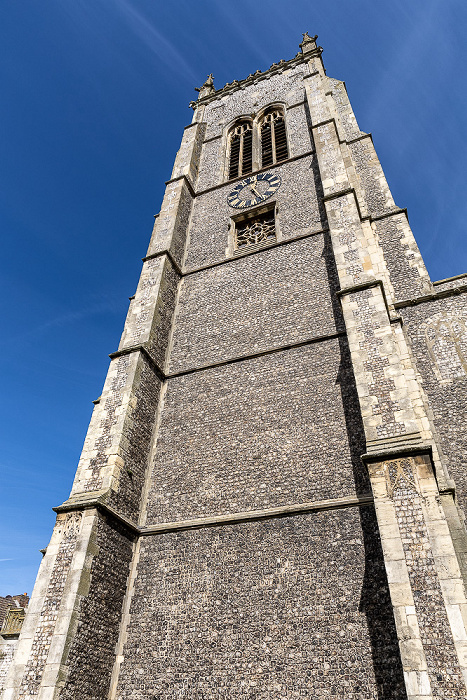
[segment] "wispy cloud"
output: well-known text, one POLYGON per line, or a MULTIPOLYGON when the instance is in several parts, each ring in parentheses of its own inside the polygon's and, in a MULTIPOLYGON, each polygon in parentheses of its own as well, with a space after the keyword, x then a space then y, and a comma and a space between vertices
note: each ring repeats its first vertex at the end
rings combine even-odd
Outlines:
MULTIPOLYGON (((237 41, 242 42, 252 53, 257 55, 263 63, 269 65, 270 61, 270 55, 266 50, 262 50, 261 44, 257 39, 256 35, 261 24, 260 19, 261 9, 248 1, 246 3, 238 0, 233 5, 225 2, 220 2, 215 4, 215 8, 218 13, 223 16, 225 25, 234 28, 237 41), (256 15, 256 21, 252 19, 252 15, 256 15), (249 21, 244 21, 247 16, 249 21)), ((238 75, 237 79, 243 77, 238 75)))
POLYGON ((190 80, 194 84, 200 79, 192 69, 190 65, 184 58, 182 53, 160 32, 156 28, 144 15, 126 0, 117 0, 116 5, 128 21, 128 25, 167 68, 171 72, 190 80))
POLYGON ((0 562, 12 561, 15 559, 9 558, 0 558, 0 562))

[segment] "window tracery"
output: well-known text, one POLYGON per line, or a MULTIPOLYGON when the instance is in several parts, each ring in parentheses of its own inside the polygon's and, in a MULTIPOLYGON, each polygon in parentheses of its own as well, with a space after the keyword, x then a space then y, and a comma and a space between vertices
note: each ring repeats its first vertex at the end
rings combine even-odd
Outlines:
POLYGON ((229 134, 228 143, 228 180, 250 173, 259 168, 270 166, 289 158, 284 110, 280 107, 274 107, 266 110, 259 118, 253 119, 243 118, 235 123, 229 134))
POLYGON ((243 250, 247 247, 259 245, 276 240, 275 213, 273 208, 263 213, 236 223, 235 232, 235 250, 243 250))
POLYGON ((273 109, 265 113, 260 120, 261 150, 261 164, 263 168, 281 161, 288 158, 288 150, 285 125, 285 119, 281 110, 277 109, 273 109))
POLYGON ((252 172, 253 156, 253 131, 251 122, 244 120, 235 126, 230 135, 230 151, 229 174, 229 180, 242 175, 252 172))

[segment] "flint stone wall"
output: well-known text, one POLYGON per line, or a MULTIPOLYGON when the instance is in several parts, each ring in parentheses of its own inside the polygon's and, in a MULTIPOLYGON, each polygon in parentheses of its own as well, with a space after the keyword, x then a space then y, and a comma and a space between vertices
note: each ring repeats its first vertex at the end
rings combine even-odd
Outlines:
MULTIPOLYGON (((281 238, 285 240, 298 236, 320 231, 326 228, 326 219, 321 203, 321 193, 316 161, 311 155, 298 160, 271 167, 270 171, 279 174, 282 180, 281 186, 270 201, 276 201, 278 208, 278 222, 281 238)), ((225 260, 227 255, 228 237, 231 218, 239 214, 239 210, 229 206, 227 202, 227 197, 234 185, 228 181, 222 187, 198 196, 193 204, 185 262, 185 267, 187 271, 225 260)))
POLYGON ((359 457, 365 451, 360 413, 346 342, 341 337, 169 379, 160 423, 147 512, 147 523, 174 521, 210 515, 258 509, 315 500, 352 496, 369 488, 359 457))
POLYGON ((150 537, 142 540, 135 591, 131 605, 128 633, 117 693, 119 700, 173 699, 178 698, 280 700, 284 698, 326 698, 330 700, 405 700, 405 694, 398 647, 379 539, 372 507, 289 517, 150 537))
POLYGON ((335 267, 327 235, 317 235, 242 258, 185 277, 181 285, 175 321, 169 371, 174 372, 215 363, 230 358, 259 352, 281 346, 295 343, 344 330, 340 309, 332 293, 337 287, 335 267))
POLYGON ((373 225, 384 255, 384 260, 388 270, 391 283, 394 289, 396 300, 400 301, 420 296, 432 291, 430 279, 419 250, 411 231, 405 214, 401 213, 375 221, 373 225))
POLYGON ((281 73, 276 73, 253 84, 244 87, 231 94, 213 101, 206 106, 203 115, 203 121, 207 123, 206 140, 221 135, 224 128, 233 120, 242 115, 248 115, 259 112, 263 108, 270 104, 277 102, 285 103, 288 107, 304 100, 303 77, 309 74, 308 67, 304 64, 288 69, 281 73))
POLYGON ((61 700, 103 700, 108 697, 111 675, 115 658, 115 649, 119 633, 123 602, 126 590, 132 551, 132 541, 125 531, 102 516, 98 516, 96 543, 96 548, 91 567, 89 589, 80 602, 77 631, 72 642, 66 663, 68 670, 65 685, 60 694, 61 700))
POLYGON ((0 693, 3 691, 7 674, 13 659, 18 643, 18 638, 6 639, 0 636, 0 693))
MULTIPOLYGON (((227 166, 227 145, 228 131, 224 130, 223 135, 219 135, 204 142, 202 149, 199 177, 197 183, 197 191, 199 192, 218 185, 225 179, 225 173, 227 166)), ((309 126, 308 117, 303 100, 305 96, 302 94, 300 102, 285 109, 287 139, 289 152, 289 157, 296 157, 310 152, 313 148, 309 126)), ((269 102, 260 102, 265 107, 269 102)))
POLYGON ((467 410, 467 295, 463 294, 405 308, 401 310, 404 321, 404 328, 417 363, 417 368, 421 375, 425 391, 429 399, 440 444, 445 457, 448 470, 456 485, 458 502, 467 516, 467 434, 465 429, 467 410))

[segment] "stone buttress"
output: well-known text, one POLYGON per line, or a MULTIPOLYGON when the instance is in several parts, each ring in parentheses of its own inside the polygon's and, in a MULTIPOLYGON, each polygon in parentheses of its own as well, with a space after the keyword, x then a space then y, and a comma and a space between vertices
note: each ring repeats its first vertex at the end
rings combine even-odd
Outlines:
POLYGON ((186 126, 117 351, 113 353, 102 394, 97 400, 69 500, 57 508, 57 523, 44 556, 4 693, 4 699, 103 698, 142 700, 146 698, 313 698, 379 700, 467 698, 467 603, 464 584, 467 547, 463 513, 466 503, 464 415, 466 410, 467 354, 464 276, 432 284, 408 223, 407 214, 394 203, 369 135, 359 129, 342 82, 326 76, 316 39, 305 35, 298 55, 216 90, 211 75, 200 90, 192 124, 186 126), (287 156, 262 168, 258 136, 253 136, 252 171, 266 174, 277 188, 263 207, 248 201, 240 213, 229 204, 228 195, 246 176, 228 177, 229 133, 240 118, 259 125, 268 108, 284 115, 287 156), (253 245, 235 248, 238 229, 273 216, 274 236, 253 245), (453 420, 447 423, 442 402, 451 405, 453 420))

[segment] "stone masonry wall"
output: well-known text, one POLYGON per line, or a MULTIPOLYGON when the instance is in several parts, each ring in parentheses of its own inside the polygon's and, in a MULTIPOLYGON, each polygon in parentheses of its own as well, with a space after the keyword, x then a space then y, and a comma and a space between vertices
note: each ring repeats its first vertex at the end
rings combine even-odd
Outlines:
POLYGON ((346 496, 369 489, 359 458, 364 449, 360 415, 345 343, 334 339, 169 379, 161 419, 147 511, 147 524, 346 496))
POLYGON ((372 508, 365 507, 154 536, 142 540, 135 591, 131 605, 128 635, 116 697, 120 700, 172 699, 179 698, 281 700, 285 698, 325 698, 329 700, 402 700, 406 698, 382 555, 372 508))
POLYGON ((134 352, 116 358, 112 361, 99 404, 95 407, 77 471, 71 497, 80 498, 84 491, 101 493, 111 488, 110 503, 119 508, 121 513, 131 518, 137 518, 140 506, 140 499, 147 466, 147 453, 151 438, 160 387, 160 382, 150 361, 142 353, 134 352))
POLYGON ((18 643, 18 638, 8 639, 0 638, 0 693, 3 691, 6 677, 14 656, 18 643))
POLYGON ((397 300, 404 300, 419 296, 431 291, 430 279, 419 250, 408 223, 406 215, 402 213, 375 221, 373 226, 384 254, 384 258, 395 294, 397 300))
MULTIPOLYGON (((224 128, 224 133, 220 133, 203 144, 200 167, 200 171, 197 183, 197 191, 201 192, 206 189, 219 185, 224 179, 227 154, 227 130, 224 128)), ((287 138, 289 150, 289 157, 296 157, 310 152, 313 148, 302 93, 301 101, 295 104, 289 103, 285 110, 287 138)), ((258 101, 255 114, 261 109, 271 102, 265 97, 258 101)), ((223 128, 226 123, 222 122, 223 128)))
POLYGON ((109 503, 131 518, 137 520, 140 509, 142 491, 148 463, 148 451, 151 439, 160 388, 160 382, 151 365, 145 357, 141 357, 139 361, 140 367, 140 378, 138 390, 134 398, 134 403, 131 413, 131 418, 128 422, 125 438, 120 445, 119 455, 123 462, 124 467, 121 471, 121 475, 118 484, 118 489, 112 491, 109 503))
POLYGON ((205 109, 202 120, 207 123, 206 140, 221 135, 224 128, 233 120, 242 115, 248 115, 259 110, 268 105, 277 101, 282 102, 289 106, 303 101, 303 76, 308 75, 308 67, 303 64, 279 73, 275 73, 255 84, 249 85, 226 97, 212 101, 205 109))
POLYGON ((239 259, 185 277, 181 284, 170 358, 170 373, 214 363, 225 359, 266 350, 343 330, 339 309, 332 299, 332 289, 338 283, 333 277, 333 262, 330 258, 329 245, 325 235, 318 235, 239 259))
POLYGON ((467 283, 467 273, 460 275, 453 278, 449 278, 445 280, 441 280, 433 283, 433 287, 435 292, 439 292, 454 289, 465 286, 467 283))
POLYGON ((343 132, 343 136, 348 140, 358 138, 362 133, 359 128, 349 100, 345 86, 343 82, 332 78, 328 78, 328 84, 329 88, 332 92, 332 96, 343 132))
POLYGON ((434 421, 449 472, 456 484, 459 503, 467 516, 467 438, 465 427, 467 408, 467 296, 463 294, 401 309, 405 330, 433 412, 434 421))
POLYGON ((176 293, 179 276, 167 256, 161 256, 145 261, 136 293, 131 300, 124 329, 119 346, 119 350, 140 344, 144 344, 148 351, 156 361, 161 369, 164 367, 165 358, 175 302, 176 293))
POLYGON ((364 138, 353 142, 349 145, 356 171, 361 181, 366 202, 369 212, 373 215, 379 215, 387 212, 395 208, 395 204, 385 178, 381 165, 377 157, 370 135, 364 138))
MULTIPOLYGON (((282 183, 274 198, 278 206, 278 219, 281 237, 287 239, 297 236, 319 231, 326 227, 324 215, 320 202, 320 195, 316 165, 313 158, 309 156, 299 160, 272 167, 271 171, 280 175, 282 183)), ((185 263, 187 271, 225 259, 231 217, 238 215, 239 211, 229 206, 226 200, 233 186, 231 182, 227 182, 224 186, 197 197, 193 206, 185 263)))
POLYGON ((132 542, 125 531, 103 517, 99 517, 96 540, 97 552, 92 561, 89 590, 87 594, 81 601, 79 609, 77 633, 70 648, 66 664, 68 669, 65 686, 60 694, 61 700, 105 700, 108 696, 109 687, 120 623, 123 601, 126 591, 127 580, 132 552, 132 542))

